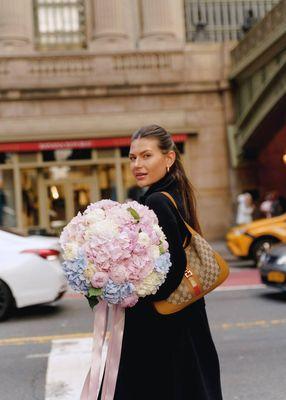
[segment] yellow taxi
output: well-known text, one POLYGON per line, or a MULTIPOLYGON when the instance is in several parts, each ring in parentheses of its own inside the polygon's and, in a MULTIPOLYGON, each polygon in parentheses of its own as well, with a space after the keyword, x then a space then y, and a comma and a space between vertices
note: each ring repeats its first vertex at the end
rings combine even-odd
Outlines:
POLYGON ((226 235, 227 245, 232 254, 239 257, 251 258, 257 261, 264 252, 270 249, 273 244, 280 242, 286 243, 286 213, 285 213, 277 217, 261 219, 252 222, 248 224, 240 225, 231 228, 226 235))

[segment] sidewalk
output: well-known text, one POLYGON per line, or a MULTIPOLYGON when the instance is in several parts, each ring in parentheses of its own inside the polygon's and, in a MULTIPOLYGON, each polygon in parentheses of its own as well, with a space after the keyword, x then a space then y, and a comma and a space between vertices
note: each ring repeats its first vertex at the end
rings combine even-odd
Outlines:
POLYGON ((225 260, 229 265, 230 269, 230 273, 228 279, 216 290, 223 290, 240 289, 254 288, 265 287, 261 282, 259 271, 255 266, 252 260, 243 260, 238 258, 231 254, 227 247, 225 240, 218 240, 210 243, 215 251, 217 251, 225 260))
POLYGON ((213 248, 216 251, 228 262, 233 262, 238 261, 238 258, 235 256, 231 254, 227 247, 226 242, 225 240, 221 239, 222 240, 218 240, 210 242, 210 244, 213 248))

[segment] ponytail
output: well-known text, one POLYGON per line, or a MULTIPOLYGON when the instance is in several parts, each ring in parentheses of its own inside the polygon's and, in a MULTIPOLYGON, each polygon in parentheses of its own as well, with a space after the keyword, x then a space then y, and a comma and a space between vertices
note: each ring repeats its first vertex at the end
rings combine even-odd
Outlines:
POLYGON ((200 234, 202 234, 201 228, 197 216, 197 209, 195 196, 193 187, 186 175, 181 159, 180 154, 175 144, 173 149, 176 154, 176 159, 174 163, 170 169, 170 174, 174 177, 177 182, 179 188, 179 192, 181 193, 183 201, 183 207, 185 214, 186 218, 186 222, 191 226, 192 226, 194 230, 200 234))

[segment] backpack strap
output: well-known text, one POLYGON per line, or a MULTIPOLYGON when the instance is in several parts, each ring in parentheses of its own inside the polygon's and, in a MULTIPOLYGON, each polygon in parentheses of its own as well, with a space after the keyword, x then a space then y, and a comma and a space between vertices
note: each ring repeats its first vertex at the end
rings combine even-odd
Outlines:
POLYGON ((182 216, 174 199, 168 192, 160 192, 164 195, 170 200, 175 207, 178 213, 185 225, 187 229, 191 234, 195 236, 199 234, 186 222, 182 216))

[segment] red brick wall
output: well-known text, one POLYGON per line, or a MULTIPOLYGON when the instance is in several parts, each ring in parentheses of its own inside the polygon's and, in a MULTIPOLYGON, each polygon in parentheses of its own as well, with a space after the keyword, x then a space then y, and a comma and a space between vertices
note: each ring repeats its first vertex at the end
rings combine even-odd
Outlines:
POLYGON ((260 190, 262 195, 267 191, 273 190, 277 190, 280 194, 286 196, 286 165, 283 161, 282 157, 286 152, 286 125, 284 127, 261 152, 258 159, 259 169, 258 176, 259 174, 259 182, 260 190))

